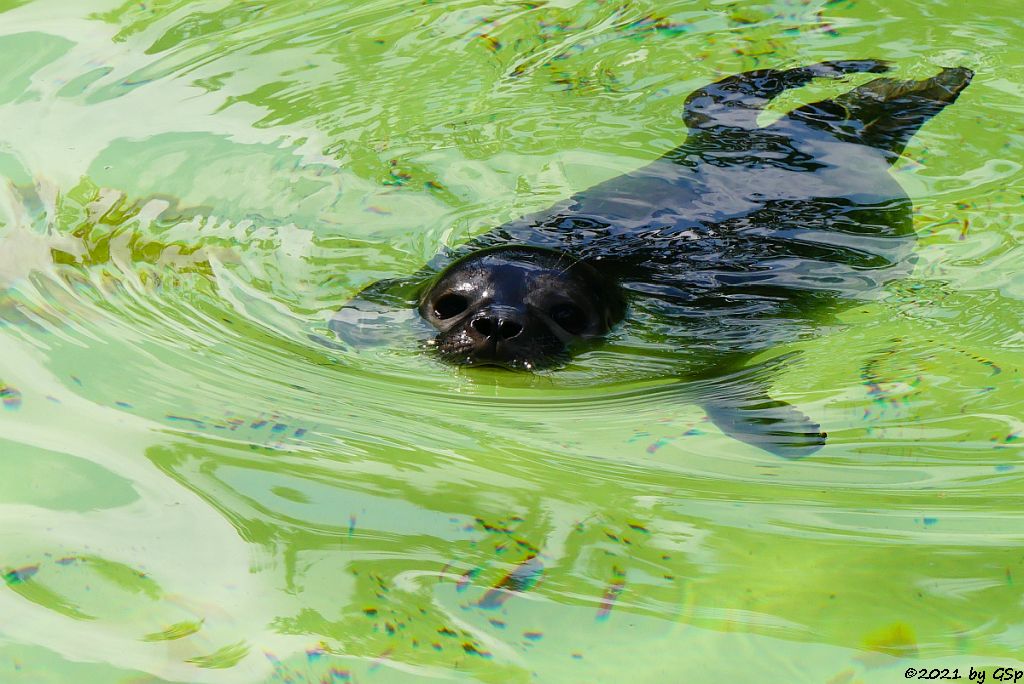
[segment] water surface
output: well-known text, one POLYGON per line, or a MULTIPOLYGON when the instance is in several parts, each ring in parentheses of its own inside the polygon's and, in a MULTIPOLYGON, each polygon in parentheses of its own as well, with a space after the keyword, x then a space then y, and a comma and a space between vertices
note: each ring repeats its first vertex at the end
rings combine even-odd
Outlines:
MULTIPOLYGON (((241 2, 0 1, 0 400, 0 681, 25 682, 640 681, 897 682, 909 667, 981 667, 1024 659, 1023 419, 1024 217, 1024 24, 1016 3, 780 0, 773 2, 241 2), (609 345, 566 369, 534 375, 458 370, 437 363, 408 340, 356 352, 316 344, 338 306, 371 281, 412 273, 439 250, 649 161, 682 142, 681 104, 688 93, 723 73, 865 56, 893 60, 898 76, 922 78, 955 64, 978 72, 970 89, 917 135, 893 173, 914 200, 918 255, 914 273, 806 339, 770 353, 791 355, 777 369, 773 391, 820 421, 831 443, 809 459, 787 462, 721 435, 671 379, 639 381, 622 346, 609 345)), ((851 87, 815 83, 773 105, 777 111, 851 87)))

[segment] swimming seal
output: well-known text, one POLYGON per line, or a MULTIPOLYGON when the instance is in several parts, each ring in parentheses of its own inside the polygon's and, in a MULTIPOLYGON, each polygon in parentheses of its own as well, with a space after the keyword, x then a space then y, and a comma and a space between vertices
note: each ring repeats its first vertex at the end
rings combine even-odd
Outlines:
MULTIPOLYGON (((665 372, 686 378, 719 376, 743 367, 753 354, 813 332, 822 311, 835 311, 842 301, 859 299, 909 270, 914 236, 909 198, 887 171, 920 126, 956 99, 974 75, 967 68, 945 68, 928 80, 874 79, 837 97, 798 107, 764 127, 756 121, 767 103, 784 91, 823 78, 890 69, 876 59, 826 62, 787 70, 766 69, 733 75, 693 92, 684 105, 684 120, 690 131, 684 143, 645 166, 582 191, 548 209, 504 224, 437 258, 411 278, 374 283, 340 311, 331 325, 343 340, 353 341, 396 308, 413 309, 437 331, 431 345, 447 362, 533 369, 561 361, 572 351, 614 328, 622 343, 664 362, 665 372)), ((702 401, 711 419, 727 434, 779 455, 796 458, 823 446, 826 435, 796 408, 768 396, 766 383, 757 373, 738 374, 702 401)))

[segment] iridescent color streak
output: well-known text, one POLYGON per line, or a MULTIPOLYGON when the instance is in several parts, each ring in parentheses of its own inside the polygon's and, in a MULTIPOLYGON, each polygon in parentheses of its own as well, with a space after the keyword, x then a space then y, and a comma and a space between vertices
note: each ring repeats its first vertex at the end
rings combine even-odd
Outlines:
POLYGON ((481 566, 470 570, 463 574, 456 583, 456 590, 460 592, 464 591, 471 583, 474 578, 482 571, 481 566))
POLYGON ((670 443, 670 440, 665 438, 661 438, 646 448, 647 453, 652 454, 658 451, 662 447, 670 443))
POLYGON ((513 596, 515 592, 525 592, 537 584, 543 572, 543 564, 537 556, 530 556, 503 578, 480 599, 476 606, 486 609, 497 609, 513 596))
POLYGON ((484 651, 479 650, 474 644, 467 642, 462 644, 462 647, 465 652, 470 655, 475 655, 485 659, 489 659, 493 656, 490 652, 484 651))
POLYGON ((596 616, 596 621, 603 621, 608 618, 615 603, 625 586, 625 573, 617 568, 613 568, 614 581, 607 588, 601 600, 600 606, 596 616))
POLYGON ((379 655, 371 664, 368 669, 370 671, 374 671, 380 668, 384 661, 388 659, 393 652, 393 649, 388 649, 379 655))
POLYGON ((39 569, 39 565, 32 565, 8 571, 4 573, 4 579, 7 585, 14 585, 24 583, 37 573, 39 569))
POLYGON ((19 390, 7 385, 0 383, 0 398, 5 409, 10 410, 15 410, 21 407, 22 401, 22 396, 19 390))
POLYGON ((187 417, 172 415, 167 415, 166 418, 170 421, 188 423, 199 429, 205 429, 206 425, 204 422, 197 419, 187 417))

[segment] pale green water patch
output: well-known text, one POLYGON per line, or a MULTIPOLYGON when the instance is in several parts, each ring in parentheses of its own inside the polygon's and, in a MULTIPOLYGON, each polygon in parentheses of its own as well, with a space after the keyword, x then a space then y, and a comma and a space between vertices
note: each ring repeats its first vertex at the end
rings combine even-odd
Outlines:
MULTIPOLYGON (((900 681, 907 667, 978 667, 1022 662, 1024 368, 1023 163, 1024 21, 1015 2, 580 2, 38 2, 0 4, 0 284, 0 615, 0 681, 29 682, 613 681, 900 681), (532 375, 458 370, 437 363, 410 336, 360 351, 318 344, 336 308, 369 282, 411 274, 441 249, 651 160, 682 141, 681 103, 695 87, 745 69, 864 57, 892 60, 899 77, 927 78, 942 66, 967 65, 977 76, 955 105, 925 125, 893 172, 915 203, 915 272, 812 336, 771 353, 798 352, 776 371, 775 392, 821 422, 831 442, 810 459, 788 462, 722 436, 691 398, 700 383, 678 386, 665 363, 629 354, 627 340, 615 337, 565 369, 532 375)), ((850 87, 831 82, 791 94, 776 110, 850 87)))

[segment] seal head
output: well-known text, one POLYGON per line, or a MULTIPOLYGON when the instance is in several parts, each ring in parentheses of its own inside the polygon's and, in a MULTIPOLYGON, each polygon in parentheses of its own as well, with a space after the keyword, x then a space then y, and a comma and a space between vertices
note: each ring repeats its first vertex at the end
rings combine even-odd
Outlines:
POLYGON ((447 267, 426 290, 419 303, 419 314, 439 331, 429 344, 447 361, 467 365, 491 365, 532 370, 559 362, 576 343, 603 335, 623 316, 625 307, 618 285, 592 266, 560 252, 536 247, 505 246, 475 252, 447 267))

